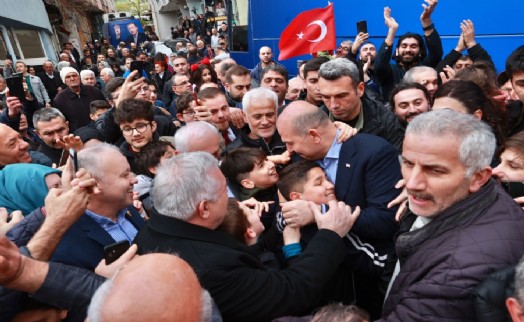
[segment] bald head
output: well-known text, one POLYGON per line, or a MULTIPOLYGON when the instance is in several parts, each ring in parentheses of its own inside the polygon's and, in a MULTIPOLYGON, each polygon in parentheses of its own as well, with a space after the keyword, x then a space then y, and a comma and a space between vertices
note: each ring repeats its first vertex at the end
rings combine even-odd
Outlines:
POLYGON ((103 298, 98 298, 98 291, 93 298, 91 306, 101 305, 99 310, 90 307, 88 322, 100 321, 125 322, 154 321, 197 322, 202 320, 203 307, 202 302, 202 289, 193 270, 185 261, 174 255, 156 253, 144 255, 134 259, 117 274, 106 291, 107 295, 103 298), (146 295, 152 300, 149 301, 143 300, 146 295), (97 300, 101 303, 93 303, 97 300))
POLYGON ((316 106, 311 104, 306 101, 295 101, 287 106, 277 120, 277 129, 287 149, 291 153, 296 153, 306 160, 317 160, 325 157, 337 134, 337 129, 334 124, 330 121, 328 115, 316 106))
POLYGON ((4 124, 0 123, 0 166, 18 163, 30 163, 32 160, 29 154, 29 144, 23 140, 20 134, 8 126, 4 124))

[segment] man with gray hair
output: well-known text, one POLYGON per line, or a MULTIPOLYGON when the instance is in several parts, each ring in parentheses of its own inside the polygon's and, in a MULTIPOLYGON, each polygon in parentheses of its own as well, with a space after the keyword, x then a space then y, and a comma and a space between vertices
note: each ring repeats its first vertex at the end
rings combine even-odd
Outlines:
POLYGON ((204 121, 195 121, 189 123, 176 132, 174 137, 176 150, 178 153, 195 152, 199 151, 203 152, 207 152, 219 159, 221 154, 220 141, 220 135, 218 129, 213 125, 204 121))
POLYGON ((506 299, 506 306, 511 316, 513 322, 524 322, 524 256, 516 267, 514 279, 515 283, 515 293, 513 296, 506 299))
POLYGON ((303 253, 296 260, 291 267, 277 271, 270 270, 263 265, 259 258, 234 237, 216 229, 223 223, 227 212, 228 201, 225 176, 220 172, 217 160, 207 153, 195 152, 177 155, 159 167, 152 191, 155 207, 150 219, 135 239, 139 254, 154 252, 167 253, 176 253, 192 267, 204 288, 208 290, 216 303, 225 321, 269 321, 280 316, 306 314, 315 306, 330 300, 343 300, 337 295, 342 295, 349 280, 345 271, 338 269, 344 258, 345 246, 341 237, 347 233, 358 216, 358 210, 352 212, 349 206, 332 201, 328 212, 323 215, 313 206, 319 230, 303 253))
POLYGON ((100 72, 100 79, 104 82, 102 83, 106 84, 112 79, 115 77, 114 71, 110 68, 103 68, 100 72))
POLYGON ((323 102, 329 111, 330 118, 337 121, 341 121, 356 129, 361 133, 366 133, 380 136, 393 145, 400 154, 404 134, 404 130, 396 116, 381 103, 370 99, 364 95, 365 84, 361 79, 358 68, 353 62, 343 58, 338 58, 322 64, 318 72, 318 89, 322 97, 323 102))
POLYGON ((437 72, 434 68, 426 66, 416 66, 407 71, 403 78, 403 82, 413 83, 417 83, 423 85, 428 91, 430 95, 431 101, 434 94, 438 88, 438 77, 437 72))
POLYGON ((268 88, 260 87, 247 92, 244 96, 242 103, 247 123, 244 127, 242 127, 234 141, 227 147, 227 151, 240 147, 249 147, 258 148, 264 150, 268 156, 268 159, 275 162, 274 157, 280 158, 282 153, 286 152, 286 148, 280 137, 276 129, 278 98, 275 92, 268 88))
POLYGON ((402 172, 408 196, 409 211, 401 218, 399 235, 396 241, 396 251, 398 258, 382 313, 384 321, 476 321, 473 292, 475 287, 492 273, 517 263, 524 253, 524 212, 491 176, 492 172, 490 165, 496 146, 496 139, 489 126, 470 115, 445 109, 420 114, 409 123, 403 145, 402 160, 402 172))
POLYGON ((35 128, 36 134, 40 137, 43 142, 38 147, 37 151, 46 155, 52 162, 58 166, 61 166, 65 164, 69 155, 68 152, 63 149, 63 139, 70 134, 69 123, 61 112, 55 108, 44 108, 36 111, 33 115, 33 123, 35 128))

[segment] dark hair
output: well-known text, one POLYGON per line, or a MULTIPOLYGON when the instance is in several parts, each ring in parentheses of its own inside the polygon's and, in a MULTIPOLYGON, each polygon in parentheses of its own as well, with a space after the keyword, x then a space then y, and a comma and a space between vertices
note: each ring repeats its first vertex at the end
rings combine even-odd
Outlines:
POLYGON ((114 117, 115 123, 120 124, 125 122, 130 123, 137 119, 143 119, 151 122, 154 121, 154 107, 151 102, 142 100, 134 99, 125 99, 119 103, 119 107, 115 109, 114 117))
POLYGON ((220 73, 223 75, 225 75, 229 69, 235 65, 236 65, 236 63, 230 62, 228 63, 224 63, 220 65, 220 73))
POLYGON ((507 72, 506 71, 502 71, 497 77, 497 83, 498 87, 502 87, 503 85, 509 81, 510 81, 510 78, 507 72))
POLYGON ((428 102, 429 104, 431 101, 431 97, 427 89, 422 85, 418 83, 412 82, 402 82, 400 83, 394 87, 390 94, 390 97, 389 102, 392 110, 395 110, 395 102, 394 97, 399 93, 406 90, 413 89, 417 89, 422 91, 428 102))
POLYGON ((497 76, 496 71, 493 65, 489 63, 485 62, 475 62, 475 63, 463 69, 459 70, 456 74, 455 79, 468 81, 472 81, 478 85, 482 89, 486 95, 493 97, 500 94, 496 81, 497 76))
POLYGON ((243 211, 239 206, 237 200, 233 198, 228 198, 228 206, 227 213, 222 223, 217 229, 218 230, 225 232, 231 235, 236 239, 245 244, 247 243, 245 232, 251 226, 246 216, 243 211))
POLYGON ((232 67, 226 72, 225 77, 227 83, 231 84, 233 80, 232 77, 233 76, 243 76, 250 75, 250 71, 246 67, 236 64, 234 66, 230 66, 232 67))
POLYGON ((181 114, 189 108, 190 108, 191 104, 194 100, 193 93, 191 92, 185 92, 187 93, 183 93, 179 96, 177 98, 175 102, 177 113, 181 114))
POLYGON ((447 97, 452 98, 462 103, 467 109, 469 114, 473 114, 476 110, 480 109, 482 112, 482 121, 486 122, 492 129, 499 145, 504 141, 506 135, 507 121, 507 116, 504 111, 500 109, 496 102, 490 97, 476 84, 472 81, 459 80, 455 79, 447 82, 439 87, 433 96, 433 100, 442 97, 447 97))
POLYGON ((90 103, 90 114, 95 114, 98 110, 105 109, 110 109, 111 107, 109 103, 105 100, 95 100, 90 103))
POLYGON ((323 63, 330 61, 329 57, 321 56, 320 57, 316 57, 309 60, 306 63, 303 70, 303 75, 304 79, 308 78, 307 77, 307 74, 311 71, 318 71, 323 63))
POLYGON ((247 177, 250 172, 254 170, 255 166, 265 161, 267 157, 265 152, 261 149, 255 148, 240 147, 228 152, 223 158, 220 167, 222 172, 229 182, 240 185, 240 182, 247 177))
POLYGON ((289 74, 286 68, 283 66, 279 64, 270 64, 269 66, 263 69, 261 74, 260 79, 262 80, 267 73, 271 71, 272 71, 276 72, 282 76, 283 76, 287 85, 289 78, 289 74))
POLYGON ((511 79, 515 73, 524 72, 524 44, 513 51, 507 59, 506 62, 505 69, 508 74, 509 78, 511 79))
POLYGON ((278 188, 283 197, 290 201, 290 196, 292 192, 303 192, 303 185, 308 181, 307 175, 310 170, 314 168, 320 168, 319 164, 315 162, 306 160, 301 160, 286 166, 279 175, 279 179, 277 185, 278 188))
POLYGON ((210 65, 204 64, 200 64, 195 70, 191 70, 190 75, 190 79, 192 83, 196 85, 197 92, 199 90, 201 85, 203 84, 202 75, 205 69, 209 70, 209 71, 211 75, 211 82, 218 84, 218 77, 216 72, 212 66, 210 65))
MULTIPOLYGON (((427 54, 425 43, 421 35, 414 33, 409 32, 399 37, 397 45, 397 49, 399 49, 400 45, 401 45, 402 41, 408 38, 414 38, 417 42, 419 46, 419 54, 418 61, 423 61, 427 54)), ((398 62, 400 62, 400 57, 396 54, 396 50, 393 54, 392 59, 398 62)))
POLYGON ((220 95, 225 95, 220 89, 212 87, 208 87, 203 89, 198 93, 198 98, 199 100, 203 100, 212 99, 220 95))
POLYGON ((159 140, 161 141, 154 141, 144 146, 141 150, 136 156, 134 160, 134 169, 136 174, 140 174, 148 176, 154 179, 155 175, 148 169, 159 165, 162 157, 167 151, 169 146, 170 147, 174 148, 170 142, 159 140))
POLYGON ((498 157, 503 152, 508 149, 510 149, 517 153, 521 158, 524 158, 524 131, 522 131, 510 137, 502 144, 498 150, 498 157))
POLYGON ((114 77, 107 83, 105 89, 106 93, 111 94, 123 85, 125 81, 125 78, 121 77, 114 77))

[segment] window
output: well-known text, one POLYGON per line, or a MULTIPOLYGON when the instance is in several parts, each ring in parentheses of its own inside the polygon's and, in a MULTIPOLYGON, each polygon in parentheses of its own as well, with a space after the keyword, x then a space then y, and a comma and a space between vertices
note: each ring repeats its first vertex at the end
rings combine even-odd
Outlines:
MULTIPOLYGON (((45 57, 45 53, 42 45, 42 41, 38 32, 36 29, 21 29, 7 28, 7 33, 15 55, 18 60, 24 60, 36 58, 41 58, 45 57)), ((0 57, 5 57, 5 53, 7 53, 7 47, 5 42, 4 35, 0 33, 0 57)))
POLYGON ((233 45, 232 51, 248 51, 248 0, 231 0, 233 16, 231 18, 231 22, 233 27, 232 31, 233 45))
POLYGON ((32 30, 16 29, 14 33, 15 33, 19 45, 25 59, 36 58, 44 57, 45 56, 39 34, 36 30, 32 30))

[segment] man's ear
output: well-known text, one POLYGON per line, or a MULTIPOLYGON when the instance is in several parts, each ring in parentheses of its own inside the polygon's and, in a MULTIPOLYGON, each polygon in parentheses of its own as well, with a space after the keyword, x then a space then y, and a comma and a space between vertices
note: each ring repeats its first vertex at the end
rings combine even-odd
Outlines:
POLYGON ((225 88, 229 93, 230 90, 230 86, 228 82, 224 82, 223 84, 225 88))
POLYGON ((312 137, 315 144, 319 144, 320 143, 322 139, 320 134, 317 129, 309 129, 308 131, 308 135, 310 135, 312 137))
POLYGON ((360 82, 357 87, 357 94, 359 98, 364 94, 365 86, 364 82, 360 82))
POLYGON ((151 124, 152 132, 155 132, 157 128, 157 124, 156 121, 152 121, 151 124))
POLYGON ((254 182, 246 178, 246 179, 241 180, 240 184, 245 188, 248 189, 253 189, 255 187, 254 182))
POLYGON ((246 229, 245 235, 247 238, 248 239, 253 239, 257 237, 257 235, 255 231, 250 227, 246 229))
POLYGON ((183 116, 183 114, 182 113, 178 113, 177 112, 176 117, 178 120, 183 122, 184 121, 183 116))
POLYGON ((197 210, 195 215, 204 220, 208 218, 209 216, 209 202, 206 200, 202 200, 204 201, 199 202, 197 206, 197 210))
POLYGON ((478 120, 482 120, 483 112, 481 109, 477 109, 473 114, 478 120))
POLYGON ((506 306, 512 319, 512 321, 516 322, 524 320, 524 313, 521 306, 516 298, 510 297, 506 299, 506 306))
POLYGON ((472 174, 470 180, 470 184, 469 189, 470 193, 473 193, 477 191, 484 186, 485 183, 490 179, 492 174, 492 170, 491 167, 487 167, 483 169, 472 174))
POLYGON ((157 167, 149 167, 148 169, 151 173, 156 175, 157 169, 157 167))
POLYGON ((300 200, 301 198, 301 193, 297 192, 291 192, 290 195, 290 199, 291 201, 296 200, 300 200))

